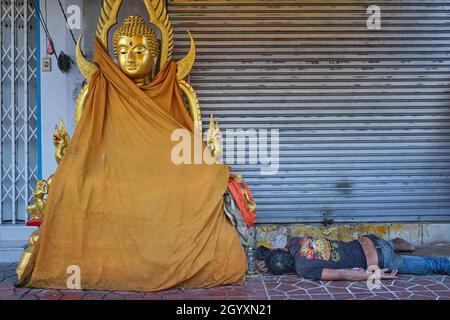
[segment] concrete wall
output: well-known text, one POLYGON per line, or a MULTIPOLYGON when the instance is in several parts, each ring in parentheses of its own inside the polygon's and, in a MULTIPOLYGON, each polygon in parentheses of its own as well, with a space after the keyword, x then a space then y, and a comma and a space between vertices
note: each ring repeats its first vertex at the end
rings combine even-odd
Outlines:
POLYGON ((335 225, 326 227, 319 225, 313 225, 265 224, 257 225, 255 229, 256 237, 256 244, 274 248, 280 248, 285 246, 289 237, 300 236, 306 236, 325 237, 338 240, 349 241, 368 234, 375 234, 387 240, 399 237, 419 246, 445 242, 450 243, 450 224, 444 223, 412 223, 410 224, 357 224, 335 225))

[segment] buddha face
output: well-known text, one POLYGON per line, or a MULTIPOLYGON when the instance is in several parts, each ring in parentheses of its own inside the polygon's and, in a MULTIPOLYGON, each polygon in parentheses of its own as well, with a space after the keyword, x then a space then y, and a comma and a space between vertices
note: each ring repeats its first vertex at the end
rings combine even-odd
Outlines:
POLYGON ((118 39, 117 48, 117 56, 119 65, 123 72, 130 78, 134 80, 143 79, 152 75, 156 62, 156 58, 154 57, 149 49, 149 45, 147 37, 139 35, 133 36, 122 36, 118 39))

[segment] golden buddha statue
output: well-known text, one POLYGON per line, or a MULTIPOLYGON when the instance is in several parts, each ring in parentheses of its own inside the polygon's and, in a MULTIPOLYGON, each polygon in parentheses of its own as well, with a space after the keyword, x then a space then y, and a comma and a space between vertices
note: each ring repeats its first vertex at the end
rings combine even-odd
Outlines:
MULTIPOLYGON (((108 47, 108 32, 116 22, 122 0, 104 0, 95 40, 94 63, 88 61, 81 53, 81 36, 78 42, 77 62, 88 83, 81 91, 76 103, 76 129, 71 139, 61 131, 54 140, 60 162, 49 189, 42 226, 31 238, 17 271, 19 286, 67 289, 67 269, 74 265, 80 267, 82 289, 105 290, 155 291, 171 288, 208 287, 240 283, 244 279, 247 266, 246 256, 236 231, 224 213, 224 194, 230 179, 230 167, 219 163, 187 165, 176 165, 171 157, 174 144, 171 137, 175 130, 184 129, 194 139, 201 122, 199 102, 193 88, 186 80, 195 60, 195 44, 191 35, 191 49, 186 57, 177 62, 171 60, 173 45, 173 33, 163 0, 144 0, 152 24, 160 30, 161 41, 141 16, 127 17, 114 34, 114 50, 118 64, 110 57, 108 47), (189 110, 184 106, 183 93, 188 101, 189 110)), ((212 128, 208 144, 201 144, 204 151, 212 143, 216 154, 219 148, 218 124, 212 128)))
MULTIPOLYGON (((146 25, 145 20, 139 16, 131 16, 126 19, 123 24, 114 34, 114 52, 119 62, 119 66, 123 72, 140 86, 144 85, 154 78, 158 68, 157 64, 158 58, 160 70, 171 60, 174 46, 173 31, 163 0, 143 0, 150 16, 150 22, 160 30, 162 40, 158 42, 154 31, 146 25), (120 45, 123 45, 123 51, 119 53, 120 45), (135 49, 147 48, 143 52, 135 49), (134 46, 133 53, 129 50, 134 46), (126 66, 128 61, 131 67, 126 66), (130 58, 136 61, 129 61, 130 58), (139 64, 139 71, 136 70, 139 64)), ((177 63, 176 73, 178 86, 188 100, 190 116, 194 122, 195 128, 201 132, 201 124, 202 118, 198 98, 192 86, 185 80, 190 73, 196 58, 196 51, 195 42, 190 32, 188 31, 191 42, 191 48, 187 55, 177 63)), ((117 22, 118 13, 123 0, 105 0, 103 6, 96 33, 97 37, 104 47, 108 49, 108 34, 110 30, 117 22)), ((88 61, 84 56, 81 50, 82 34, 77 43, 76 59, 80 72, 88 82, 98 69, 96 65, 88 61)), ((88 84, 80 92, 76 103, 75 122, 78 123, 88 96, 88 84)))

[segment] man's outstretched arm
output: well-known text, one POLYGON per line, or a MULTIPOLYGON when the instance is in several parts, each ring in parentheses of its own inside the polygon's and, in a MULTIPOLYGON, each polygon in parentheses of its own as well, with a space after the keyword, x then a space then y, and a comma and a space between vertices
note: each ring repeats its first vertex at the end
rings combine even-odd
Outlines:
MULTIPOLYGON (((369 279, 370 276, 374 276, 372 272, 364 271, 360 271, 352 269, 323 269, 322 273, 321 280, 330 281, 363 281, 369 279)), ((397 275, 397 270, 390 271, 387 269, 380 269, 380 280, 394 279, 397 278, 396 273, 397 275)))

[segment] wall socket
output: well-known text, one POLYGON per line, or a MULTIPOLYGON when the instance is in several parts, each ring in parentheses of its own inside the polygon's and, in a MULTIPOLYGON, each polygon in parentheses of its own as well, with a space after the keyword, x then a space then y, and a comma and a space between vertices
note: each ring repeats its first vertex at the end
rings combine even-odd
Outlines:
POLYGON ((46 57, 48 58, 43 58, 41 62, 41 71, 44 72, 51 72, 52 70, 52 61, 50 57, 46 57))

